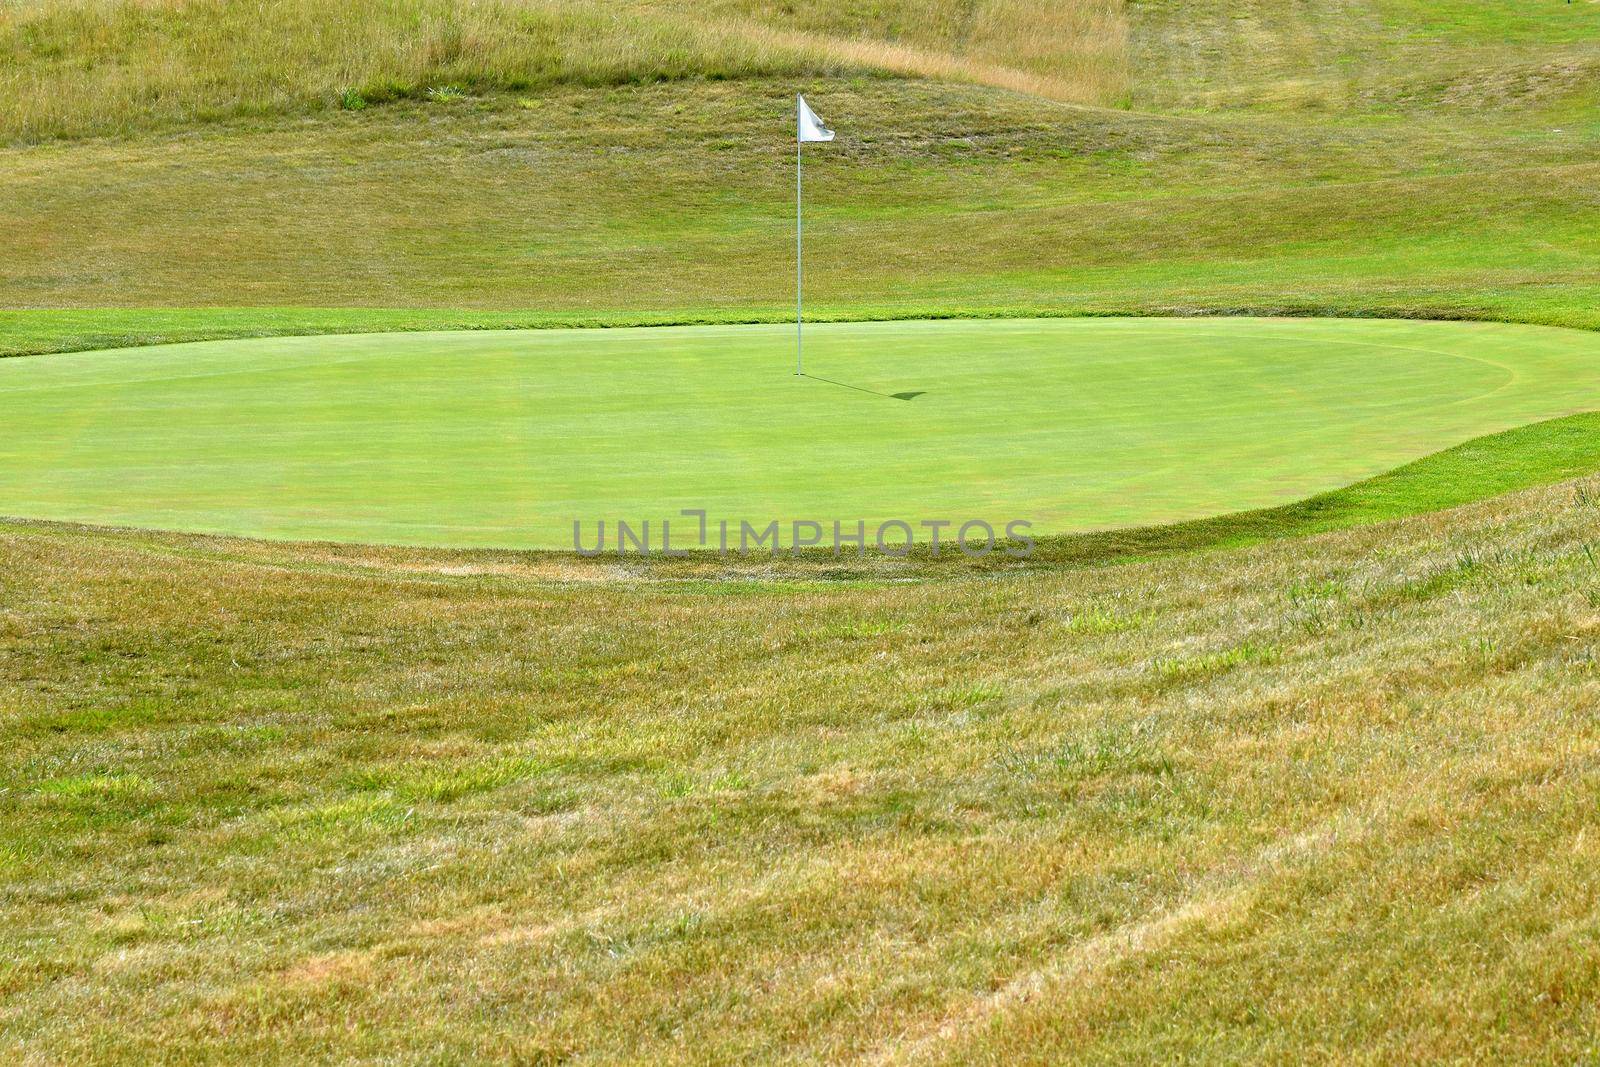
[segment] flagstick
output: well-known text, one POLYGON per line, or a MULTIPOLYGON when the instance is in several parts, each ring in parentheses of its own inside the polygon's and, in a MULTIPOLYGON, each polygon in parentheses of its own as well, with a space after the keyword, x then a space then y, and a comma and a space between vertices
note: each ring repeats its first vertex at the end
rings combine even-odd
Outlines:
POLYGON ((797 129, 797 213, 797 222, 796 226, 797 244, 796 266, 797 272, 797 353, 796 376, 803 376, 803 194, 802 157, 803 141, 797 129))
POLYGON ((796 148, 796 326, 797 330, 796 375, 803 376, 804 275, 803 262, 803 146, 807 141, 824 142, 834 139, 834 133, 822 125, 821 121, 805 102, 803 95, 796 94, 797 143, 796 148))

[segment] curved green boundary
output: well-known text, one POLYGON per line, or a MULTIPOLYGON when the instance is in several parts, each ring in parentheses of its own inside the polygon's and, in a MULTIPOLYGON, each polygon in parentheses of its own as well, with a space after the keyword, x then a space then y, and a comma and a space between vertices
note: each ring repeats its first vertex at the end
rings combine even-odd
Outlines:
MULTIPOLYGON (((816 552, 781 559, 782 569, 802 572, 768 575, 763 587, 797 577, 857 579, 890 567, 912 566, 928 571, 1050 566, 1085 567, 1121 564, 1165 556, 1229 549, 1338 531, 1446 510, 1525 490, 1600 473, 1600 411, 1546 421, 1474 439, 1378 476, 1288 505, 1174 524, 1039 539, 1035 553, 1023 562, 1000 555, 974 560, 949 552, 933 560, 926 546, 917 546, 905 560, 877 556, 864 560, 816 552)), ((616 559, 580 560, 571 553, 549 550, 387 548, 363 545, 318 543, 318 549, 334 558, 358 555, 365 566, 375 559, 554 559, 612 568, 616 559)), ((17 518, 0 518, 0 527, 42 533, 87 533, 218 548, 245 540, 237 537, 90 526, 17 518)), ((697 553, 686 559, 632 558, 629 566, 661 577, 702 576, 706 565, 717 567, 720 588, 744 570, 770 572, 773 560, 748 560, 697 553)), ((306 549, 305 542, 250 542, 286 552, 306 549)))
POLYGON ((1546 421, 1474 439, 1375 477, 1288 505, 1168 525, 1041 539, 1034 560, 1078 564, 1112 563, 1160 555, 1247 546, 1273 540, 1307 536, 1444 510, 1600 472, 1600 411, 1546 421))
MULTIPOLYGON (((429 308, 246 307, 200 308, 50 308, 0 309, 0 358, 216 340, 365 333, 464 330, 611 328, 784 323, 792 320, 792 307, 760 306, 648 312, 604 311, 475 311, 429 308)), ((1515 309, 1444 298, 1426 303, 1349 300, 1202 301, 1176 310, 1167 302, 1115 300, 1083 305, 1023 304, 997 307, 952 304, 834 305, 807 310, 812 322, 861 322, 953 319, 1002 320, 1035 318, 1216 317, 1344 318, 1480 322, 1600 330, 1600 309, 1581 307, 1515 309)))
MULTIPOLYGON (((1559 418, 1477 438, 1366 480, 1286 505, 1169 524, 1040 537, 1030 563, 1092 566, 1176 554, 1237 547, 1340 530, 1449 509, 1509 493, 1600 472, 1600 411, 1559 418)), ((0 312, 0 326, 35 317, 50 320, 49 341, 83 340, 82 328, 103 312, 23 312, 0 312)), ((331 312, 331 319, 313 324, 283 322, 267 326, 297 332, 308 324, 314 333, 372 324, 370 308, 331 312)), ((459 555, 569 556, 559 550, 517 549, 382 549, 359 545, 369 551, 459 555)), ((14 528, 109 531, 114 528, 20 518, 0 520, 14 528)), ((793 562, 859 571, 855 560, 807 553, 793 562)), ((723 557, 703 556, 697 561, 650 560, 646 564, 665 572, 704 564, 711 559, 738 564, 723 557)), ((152 538, 181 537, 221 543, 236 539, 227 535, 171 534, 150 530, 129 530, 152 538)), ((134 345, 171 340, 160 334, 130 337, 112 324, 109 335, 134 345)), ((260 308, 222 314, 239 331, 244 317, 259 318, 260 308)), ((136 319, 150 313, 187 317, 185 312, 151 310, 127 312, 136 319)), ((918 546, 909 558, 924 564, 932 563, 924 546, 918 546)), ((939 563, 972 564, 960 556, 946 553, 939 563)), ((501 325, 498 314, 486 316, 482 325, 501 325)), ((396 327, 406 331, 424 323, 406 323, 396 327)), ((305 309, 284 309, 293 319, 305 309)), ((195 313, 210 319, 218 313, 212 310, 195 313)), ((755 565, 770 566, 770 562, 757 557, 755 565)))
MULTIPOLYGON (((605 520, 613 556, 624 519, 636 534, 634 551, 662 548, 662 524, 689 508, 707 514, 711 543, 722 520, 740 545, 748 530, 787 546, 786 531, 809 523, 814 544, 831 522, 924 537, 933 519, 952 531, 980 521, 999 531, 1027 519, 1035 536, 1138 527, 1288 504, 1483 434, 1600 406, 1600 335, 1545 328, 1388 321, 1119 319, 838 324, 816 327, 804 377, 796 377, 791 327, 707 327, 649 331, 463 331, 211 343, 0 363, 0 500, 13 515, 271 538, 448 547, 572 548, 578 522, 594 537, 605 520)), ((678 549, 694 547, 679 522, 678 549)))

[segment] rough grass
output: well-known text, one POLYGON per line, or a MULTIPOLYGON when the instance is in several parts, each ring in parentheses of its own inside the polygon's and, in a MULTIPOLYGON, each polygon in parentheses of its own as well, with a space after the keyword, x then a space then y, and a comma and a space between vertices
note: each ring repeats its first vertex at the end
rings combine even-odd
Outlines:
POLYGON ((1589 3, 1517 3, 1510 0, 1313 0, 1292 5, 1265 0, 1130 0, 1132 93, 1138 106, 1191 109, 1240 109, 1318 114, 1442 113, 1456 117, 1492 109, 1534 110, 1578 102, 1592 108, 1598 98, 1595 73, 1600 66, 1600 9, 1589 3))
POLYGON ((217 0, 71 0, 14 4, 0 11, 0 136, 18 140, 117 131, 230 116, 340 108, 357 110, 393 99, 468 91, 541 89, 560 84, 596 86, 672 80, 873 71, 948 78, 1027 89, 1062 99, 1099 103, 1126 91, 1126 22, 1114 0, 1080 0, 1040 5, 1011 0, 904 0, 868 5, 832 0, 796 6, 749 0, 605 0, 493 0, 467 5, 431 0, 276 0, 246 5, 217 0))
POLYGON ((1287 1058, 1572 1060, 1594 1051, 1600 978, 1594 968, 1600 739, 1588 710, 1600 700, 1600 488, 1592 480, 1318 539, 1110 568, 1034 569, 1023 578, 902 571, 898 579, 585 580, 562 563, 353 549, 324 554, 287 547, 13 525, 0 528, 1 908, 0 1045, 10 1060, 524 1058, 922 1062, 1287 1058))
POLYGON ((885 73, 991 85, 1079 103, 1194 108, 1468 111, 1487 106, 1526 107, 1595 99, 1600 17, 1592 4, 1519 4, 1473 0, 1319 0, 1298 4, 1204 0, 876 0, 823 0, 802 4, 747 0, 488 0, 466 5, 437 0, 272 0, 248 5, 209 0, 15 0, 0 11, 0 139, 16 141, 132 130, 226 117, 366 107, 397 98, 568 85, 600 86, 687 79, 885 73))
MULTIPOLYGON (((999 90, 882 80, 817 82, 812 98, 844 137, 809 156, 810 292, 815 312, 849 317, 987 312, 1236 310, 1499 317, 1583 325, 1600 303, 1600 245, 1588 221, 1600 205, 1600 127, 1525 127, 1499 119, 1456 124, 1331 125, 1216 118, 1188 120, 1077 111, 999 90)), ((347 305, 481 309, 605 322, 782 317, 793 300, 792 83, 747 82, 579 90, 406 104, 310 119, 234 122, 185 133, 13 149, 2 153, 0 299, 8 306, 347 305)))

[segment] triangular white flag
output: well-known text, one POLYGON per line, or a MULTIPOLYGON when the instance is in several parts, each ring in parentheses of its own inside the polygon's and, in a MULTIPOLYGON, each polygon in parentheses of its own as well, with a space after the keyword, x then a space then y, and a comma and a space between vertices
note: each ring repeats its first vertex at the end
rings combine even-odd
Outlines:
POLYGON ((821 121, 808 105, 802 96, 798 96, 798 139, 802 143, 831 142, 835 136, 833 131, 824 127, 821 121))

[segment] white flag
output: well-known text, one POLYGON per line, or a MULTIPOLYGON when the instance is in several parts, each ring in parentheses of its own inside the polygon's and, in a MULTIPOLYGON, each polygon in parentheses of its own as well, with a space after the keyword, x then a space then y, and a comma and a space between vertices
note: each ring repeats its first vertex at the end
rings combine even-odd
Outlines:
POLYGON ((824 127, 821 121, 804 100, 803 96, 798 96, 798 138, 801 143, 828 142, 832 141, 835 135, 833 131, 824 127))

